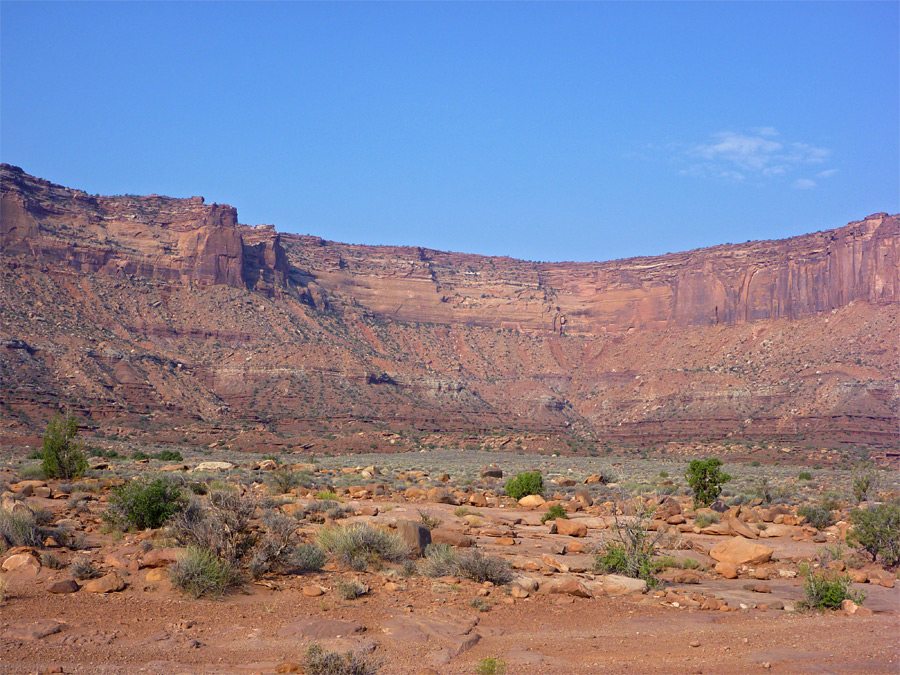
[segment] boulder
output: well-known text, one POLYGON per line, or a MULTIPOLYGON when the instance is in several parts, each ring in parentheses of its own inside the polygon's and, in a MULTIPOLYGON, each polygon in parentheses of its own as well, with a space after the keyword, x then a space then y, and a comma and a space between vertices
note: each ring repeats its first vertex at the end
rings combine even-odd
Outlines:
POLYGON ((557 534, 575 537, 585 537, 587 534, 587 527, 582 523, 577 520, 573 520, 562 518, 555 519, 557 534))
POLYGON ((126 584, 117 572, 111 572, 104 576, 93 580, 85 584, 84 588, 87 592, 104 594, 102 593, 117 592, 123 590, 126 584))
POLYGON ((48 592, 55 594, 67 594, 77 592, 81 586, 72 578, 62 578, 50 583, 47 588, 48 592))
POLYGON ((481 474, 481 478, 498 478, 498 479, 503 477, 503 471, 498 467, 492 465, 482 469, 481 474))
POLYGON ((540 495, 532 494, 534 495, 527 495, 521 498, 518 502, 519 506, 530 509, 538 508, 546 504, 546 500, 540 495))
POLYGON ((192 470, 196 472, 229 471, 235 467, 235 465, 229 462, 223 461, 209 461, 200 463, 192 470))
POLYGON ((466 548, 473 546, 475 542, 473 538, 458 531, 438 528, 430 532, 432 543, 439 544, 446 544, 457 547, 466 548))
POLYGON ((40 561, 34 553, 30 551, 26 551, 9 556, 0 567, 4 571, 8 572, 17 571, 21 572, 27 569, 35 573, 41 569, 41 565, 40 561))
POLYGON ((605 592, 611 595, 632 595, 643 594, 647 592, 647 582, 642 579, 635 579, 620 575, 603 575, 598 577, 602 583, 602 587, 605 592))
POLYGON ((727 562, 717 562, 714 568, 717 573, 728 579, 734 579, 738 577, 737 565, 727 562))
POLYGON ((551 594, 555 594, 568 595, 577 597, 588 598, 592 597, 592 593, 580 582, 576 579, 570 578, 555 583, 547 590, 551 594))
POLYGON ((454 497, 451 491, 444 487, 436 486, 428 490, 426 494, 426 499, 431 502, 456 505, 457 501, 454 497))
POLYGON ((166 566, 177 561, 178 556, 182 554, 185 549, 172 547, 157 549, 153 549, 144 554, 141 563, 142 567, 147 567, 152 568, 166 566))
POLYGON ((409 520, 401 520, 397 522, 397 531, 400 537, 412 552, 417 556, 422 556, 427 546, 432 543, 432 539, 430 530, 420 523, 409 520))
POLYGON ((732 537, 731 539, 716 544, 710 551, 710 555, 715 561, 730 563, 736 565, 753 565, 765 563, 771 559, 774 549, 763 544, 741 537, 732 537))

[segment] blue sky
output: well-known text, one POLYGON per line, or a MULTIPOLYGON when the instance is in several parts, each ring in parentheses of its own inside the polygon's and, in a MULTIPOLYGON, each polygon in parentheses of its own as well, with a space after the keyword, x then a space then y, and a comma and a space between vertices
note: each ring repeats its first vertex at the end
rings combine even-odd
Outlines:
POLYGON ((538 260, 602 260, 791 235, 836 227, 878 211, 900 212, 898 2, 596 3, 38 3, 2 1, 0 11, 0 158, 44 178, 93 193, 198 195, 237 206, 241 221, 353 243, 413 245, 538 260))

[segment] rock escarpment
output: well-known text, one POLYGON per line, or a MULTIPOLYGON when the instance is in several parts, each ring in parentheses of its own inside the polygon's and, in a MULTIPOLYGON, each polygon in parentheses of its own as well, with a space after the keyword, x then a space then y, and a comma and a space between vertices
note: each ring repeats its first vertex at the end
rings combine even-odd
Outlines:
POLYGON ((17 167, 2 165, 2 217, 0 221, 0 248, 7 259, 22 257, 49 264, 63 265, 77 273, 129 276, 208 285, 219 284, 235 287, 254 286, 261 282, 269 289, 283 286, 287 270, 283 251, 274 228, 250 228, 238 226, 236 209, 227 205, 205 204, 203 198, 178 199, 156 196, 101 197, 70 189, 30 176, 17 167))
POLYGON ((671 255, 596 263, 540 263, 405 247, 355 246, 240 224, 235 209, 194 198, 92 196, 36 178, 3 164, 0 239, 0 442, 37 433, 54 410, 72 406, 106 434, 136 433, 179 442, 200 443, 227 437, 232 447, 307 446, 339 431, 335 449, 396 448, 394 432, 443 433, 464 446, 515 432, 565 439, 581 450, 607 441, 657 445, 671 440, 772 439, 809 445, 862 444, 897 448, 900 275, 900 218, 881 213, 841 228, 784 240, 721 246, 671 255))
POLYGON ((535 331, 595 333, 739 323, 768 319, 800 319, 845 306, 851 302, 894 303, 900 299, 900 219, 881 213, 839 229, 775 241, 722 246, 676 254, 599 263, 532 263, 513 259, 449 253, 418 248, 350 246, 313 237, 284 236, 289 258, 294 265, 304 269, 319 287, 336 296, 350 298, 377 314, 400 320, 467 324, 535 331))

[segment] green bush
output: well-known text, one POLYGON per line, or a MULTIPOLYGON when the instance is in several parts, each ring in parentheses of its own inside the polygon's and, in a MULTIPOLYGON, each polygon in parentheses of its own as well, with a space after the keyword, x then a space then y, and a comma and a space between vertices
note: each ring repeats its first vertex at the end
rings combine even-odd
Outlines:
POLYGON ((486 657, 479 661, 476 667, 476 675, 505 675, 506 671, 506 664, 502 659, 491 657, 486 657))
POLYGON ((614 538, 606 543, 595 556, 595 567, 599 570, 645 580, 650 588, 658 583, 655 574, 661 568, 654 559, 657 545, 666 536, 662 527, 653 532, 649 528, 655 509, 646 505, 637 498, 637 502, 632 501, 629 510, 633 512, 623 517, 615 515, 615 531, 614 538))
POLYGON ((88 468, 88 464, 80 444, 75 441, 78 430, 78 423, 71 414, 64 417, 56 417, 48 424, 43 439, 42 463, 41 467, 45 477, 50 478, 72 479, 82 476, 88 468))
POLYGON ((338 562, 358 571, 363 571, 370 565, 379 566, 384 562, 400 562, 409 555, 408 548, 396 533, 390 532, 362 523, 355 523, 344 527, 330 527, 322 529, 318 534, 317 543, 325 552, 334 557, 338 562))
POLYGON ((555 520, 559 518, 568 519, 566 512, 561 504, 554 504, 549 507, 547 512, 542 516, 541 521, 542 525, 549 520, 555 520))
POLYGON ((874 562, 880 557, 884 565, 892 567, 900 563, 900 501, 894 500, 879 505, 873 509, 854 509, 850 514, 850 521, 853 526, 847 534, 847 543, 870 554, 874 562))
POLYGON ((805 504, 798 509, 798 515, 805 517, 808 523, 814 527, 821 530, 833 524, 834 518, 831 511, 819 505, 815 505, 805 504))
POLYGON ((803 480, 810 481, 812 478, 812 474, 809 472, 805 471, 800 473, 798 477, 798 480, 803 480))
POLYGON ((107 519, 122 527, 133 527, 139 529, 152 529, 160 527, 172 516, 183 508, 184 502, 179 488, 167 479, 161 477, 151 481, 142 478, 115 489, 110 501, 111 507, 107 512, 107 519))
POLYGON ((878 475, 875 466, 870 462, 858 462, 852 472, 851 477, 853 494, 858 502, 866 501, 870 499, 871 495, 878 487, 878 475))
POLYGON ((222 595, 228 587, 236 583, 237 575, 231 563, 221 559, 213 551, 203 548, 190 546, 186 550, 170 568, 169 577, 174 587, 192 597, 197 598, 206 596, 217 597, 222 595))
POLYGON ((313 644, 308 648, 302 664, 304 674, 309 675, 376 675, 377 671, 376 665, 364 656, 349 652, 342 654, 323 650, 318 644, 313 644))
POLYGON ((312 475, 309 471, 296 472, 284 465, 269 473, 267 481, 270 491, 274 494, 284 494, 289 492, 296 487, 310 487, 312 484, 312 475))
POLYGON ((866 594, 853 591, 850 587, 851 581, 848 576, 840 576, 829 574, 825 572, 815 572, 807 568, 801 570, 805 575, 804 592, 805 596, 800 605, 807 609, 840 609, 844 599, 852 599, 857 605, 862 604, 866 594))
POLYGON ((505 488, 506 495, 514 499, 518 500, 525 496, 535 494, 540 496, 543 492, 543 482, 541 473, 538 471, 520 473, 514 478, 507 481, 505 488))
POLYGON ((161 451, 155 455, 155 459, 162 461, 182 462, 184 458, 181 453, 177 451, 167 449, 161 451))
POLYGON ((731 480, 731 476, 720 471, 722 463, 717 457, 704 460, 692 460, 685 475, 689 485, 693 490, 695 506, 709 506, 721 493, 723 484, 731 480))

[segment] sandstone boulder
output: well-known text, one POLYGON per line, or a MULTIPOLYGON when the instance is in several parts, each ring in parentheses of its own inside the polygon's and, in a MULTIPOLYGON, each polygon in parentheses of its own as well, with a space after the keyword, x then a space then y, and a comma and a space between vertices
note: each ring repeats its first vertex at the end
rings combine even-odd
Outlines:
POLYGON ((753 565, 765 563, 771 559, 774 549, 763 544, 741 537, 732 537, 731 539, 716 544, 710 551, 710 556, 717 561, 729 563, 736 565, 753 565))
POLYGON ((397 531, 400 537, 414 555, 418 556, 422 556, 427 546, 432 543, 432 539, 430 530, 420 523, 408 520, 401 520, 397 522, 397 531))
POLYGON ((527 495, 521 498, 518 502, 519 506, 530 509, 538 508, 546 504, 546 500, 542 496, 534 494, 536 495, 527 495))
POLYGON ((581 521, 562 518, 555 519, 557 534, 575 537, 585 537, 587 534, 587 528, 581 521))

